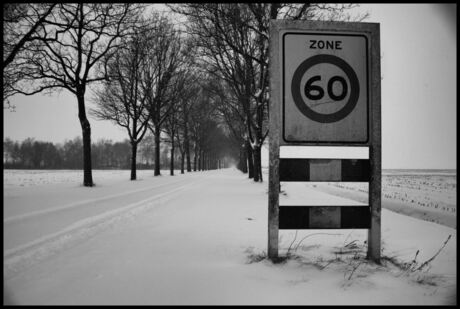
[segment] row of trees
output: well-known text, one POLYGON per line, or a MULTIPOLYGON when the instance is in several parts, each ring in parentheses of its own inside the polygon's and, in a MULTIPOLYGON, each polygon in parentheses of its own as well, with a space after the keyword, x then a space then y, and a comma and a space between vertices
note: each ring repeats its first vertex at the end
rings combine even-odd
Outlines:
MULTIPOLYGON (((50 142, 37 141, 31 138, 28 138, 21 142, 5 139, 3 143, 3 158, 4 168, 31 169, 77 169, 81 168, 82 158, 82 140, 80 136, 72 140, 68 140, 61 144, 54 144, 50 142)), ((102 169, 107 168, 125 168, 129 167, 129 152, 130 146, 126 141, 115 143, 109 140, 100 140, 92 145, 92 162, 94 167, 102 169)))
POLYGON ((160 136, 165 133, 169 136, 171 147, 171 162, 174 162, 175 146, 180 149, 182 166, 187 163, 187 171, 191 171, 191 142, 193 137, 196 165, 213 165, 222 158, 222 153, 219 148, 226 139, 218 138, 219 143, 212 145, 205 144, 216 136, 222 135, 218 123, 206 119, 212 114, 193 113, 192 108, 193 100, 200 93, 194 84, 202 77, 193 69, 193 59, 188 56, 186 40, 167 18, 155 12, 144 14, 146 6, 138 4, 7 4, 4 13, 4 23, 7 27, 4 45, 8 55, 3 62, 6 89, 4 100, 15 94, 32 95, 46 90, 65 89, 77 96, 78 114, 82 128, 84 185, 93 186, 92 175, 91 128, 87 115, 86 96, 89 85, 95 84, 92 98, 98 107, 90 112, 97 117, 113 121, 127 130, 131 147, 131 179, 136 179, 136 169, 137 147, 149 129, 155 137, 155 175, 160 175, 160 136))
MULTIPOLYGON (((248 171, 249 177, 257 181, 262 181, 261 157, 261 149, 268 135, 269 99, 269 30, 270 20, 277 19, 302 20, 316 19, 323 20, 351 20, 351 15, 346 12, 356 6, 349 4, 324 4, 300 3, 296 4, 282 3, 192 3, 168 5, 172 11, 187 17, 186 30, 199 57, 197 61, 200 68, 212 77, 214 81, 210 88, 216 99, 216 105, 221 117, 239 148, 239 162, 238 167, 244 172, 248 171)), ((354 20, 363 20, 367 15, 354 16, 354 20)))
POLYGON ((154 175, 160 175, 160 163, 161 134, 168 136, 167 141, 171 147, 171 174, 174 174, 174 150, 179 149, 181 168, 192 171, 191 153, 194 152, 194 160, 201 161, 210 156, 218 160, 224 156, 226 138, 221 131, 217 122, 211 120, 215 112, 203 90, 203 83, 206 83, 206 76, 196 68, 190 49, 190 42, 176 29, 168 18, 154 12, 147 18, 140 18, 133 33, 121 39, 122 45, 106 63, 108 78, 101 83, 101 87, 95 91, 93 99, 97 107, 90 112, 100 119, 109 120, 126 129, 132 148, 132 170, 131 179, 136 179, 136 155, 138 145, 149 130, 155 138, 155 164, 154 175))
POLYGON ((86 96, 89 92, 96 107, 90 111, 95 117, 112 121, 126 129, 131 149, 131 179, 136 179, 137 153, 139 145, 149 131, 154 137, 155 176, 160 174, 160 154, 162 135, 171 148, 171 174, 174 170, 174 155, 178 149, 182 169, 192 170, 192 152, 194 165, 215 166, 225 155, 239 158, 238 167, 256 181, 262 181, 261 160, 261 148, 268 134, 268 73, 269 19, 347 19, 345 11, 354 6, 339 4, 224 3, 201 3, 168 5, 171 11, 186 17, 185 29, 177 27, 170 18, 150 10, 146 4, 101 3, 21 4, 4 4, 4 55, 2 65, 4 77, 4 102, 8 103, 8 97, 17 94, 32 95, 43 91, 66 90, 75 95, 82 132, 82 156, 85 186, 93 186, 92 175, 91 128, 87 115, 86 96))
POLYGON ((9 3, 3 4, 4 20, 4 55, 2 65, 4 76, 4 99, 8 100, 8 96, 16 94, 32 95, 36 93, 57 90, 64 90, 69 91, 75 96, 78 107, 78 115, 82 130, 83 154, 84 186, 93 186, 91 156, 91 127, 87 117, 85 96, 89 85, 99 82, 107 78, 105 63, 120 46, 120 39, 130 34, 142 7, 138 5, 112 3, 108 4, 92 3, 60 3, 56 4, 42 3, 35 4, 25 3, 9 3))
MULTIPOLYGON (((81 169, 82 157, 82 149, 83 145, 81 137, 77 137, 71 140, 56 144, 49 142, 38 141, 32 138, 27 138, 21 142, 12 140, 7 137, 3 142, 3 166, 7 169, 81 169)), ((92 144, 92 164, 95 169, 129 169, 131 166, 131 146, 129 140, 125 140, 120 142, 114 142, 111 140, 101 139, 92 144)), ((154 166, 154 149, 152 146, 154 143, 154 137, 148 134, 139 146, 137 157, 137 169, 152 169, 154 166)), ((193 163, 193 170, 198 171, 227 167, 232 158, 223 157, 219 160, 214 160, 210 157, 205 160, 204 156, 200 162, 198 158, 193 163)), ((160 151, 162 155, 160 163, 160 169, 169 169, 180 166, 180 157, 176 155, 171 156, 172 151, 170 145, 164 143, 160 151)), ((184 168, 180 171, 184 174, 184 168)))

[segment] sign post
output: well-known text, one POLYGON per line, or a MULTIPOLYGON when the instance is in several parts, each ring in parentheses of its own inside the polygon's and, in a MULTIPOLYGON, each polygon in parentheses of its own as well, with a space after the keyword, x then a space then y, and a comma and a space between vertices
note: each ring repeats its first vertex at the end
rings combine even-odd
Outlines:
POLYGON ((318 228, 369 228, 368 243, 368 258, 380 262, 381 170, 381 121, 380 98, 380 44, 379 23, 369 23, 271 20, 270 29, 270 102, 269 139, 270 147, 268 229, 268 257, 274 261, 278 256, 278 229, 318 228), (280 181, 358 181, 369 182, 369 206, 353 207, 329 206, 325 207, 309 206, 296 207, 279 205, 280 181), (321 158, 307 159, 290 159, 280 158, 280 146, 354 146, 367 147, 369 151, 369 160, 351 160, 347 159, 325 160, 321 158))

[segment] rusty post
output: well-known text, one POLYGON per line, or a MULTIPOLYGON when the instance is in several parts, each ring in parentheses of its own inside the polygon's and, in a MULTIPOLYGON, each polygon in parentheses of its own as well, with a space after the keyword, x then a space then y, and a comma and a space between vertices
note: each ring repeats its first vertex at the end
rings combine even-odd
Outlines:
POLYGON ((371 24, 371 58, 370 62, 371 70, 371 89, 370 93, 371 105, 371 124, 372 128, 371 143, 369 151, 370 159, 371 177, 369 185, 369 204, 371 208, 371 226, 368 232, 368 248, 367 257, 377 263, 380 263, 381 253, 381 86, 380 63, 380 28, 378 23, 376 24, 371 24))
POLYGON ((269 187, 268 210, 268 258, 274 262, 278 257, 279 214, 279 191, 280 187, 279 178, 279 134, 280 104, 281 100, 280 95, 279 56, 279 49, 278 26, 274 21, 271 21, 270 28, 270 60, 269 64, 270 82, 270 97, 269 140, 269 187))

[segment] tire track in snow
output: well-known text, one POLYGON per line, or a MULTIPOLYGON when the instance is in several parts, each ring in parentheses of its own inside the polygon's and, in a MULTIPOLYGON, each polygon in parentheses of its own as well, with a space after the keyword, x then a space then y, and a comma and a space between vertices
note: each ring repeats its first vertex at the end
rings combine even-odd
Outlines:
POLYGON ((97 198, 89 199, 72 203, 62 206, 45 209, 27 213, 10 217, 4 219, 4 224, 7 224, 34 217, 49 214, 55 212, 73 208, 82 206, 83 205, 102 201, 109 200, 115 198, 141 192, 147 191, 158 188, 173 184, 183 183, 188 181, 188 179, 178 181, 166 183, 146 188, 138 189, 116 194, 111 195, 97 198))
POLYGON ((105 212, 79 221, 58 232, 44 236, 38 239, 23 245, 4 251, 4 280, 13 277, 18 273, 25 269, 54 254, 89 238, 111 226, 125 219, 131 218, 142 212, 154 206, 165 203, 174 197, 174 193, 180 192, 207 180, 203 179, 176 188, 153 196, 117 209, 105 212))

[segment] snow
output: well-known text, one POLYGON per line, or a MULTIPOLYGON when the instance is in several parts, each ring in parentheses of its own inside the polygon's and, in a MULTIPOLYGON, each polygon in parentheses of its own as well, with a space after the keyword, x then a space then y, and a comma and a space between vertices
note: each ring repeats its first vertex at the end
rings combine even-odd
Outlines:
MULTIPOLYGON (((425 172, 411 170, 403 173, 400 171, 384 171, 382 177, 382 199, 383 207, 396 212, 432 222, 438 223, 455 228, 457 227, 456 212, 456 175, 455 170, 441 172, 437 171, 425 172)), ((330 194, 349 198, 359 202, 366 202, 368 199, 368 183, 312 183, 307 186, 315 186, 316 189, 330 194)))
MULTIPOLYGON (((265 258, 267 242, 267 182, 255 183, 234 168, 214 171, 189 173, 172 177, 164 170, 161 177, 153 177, 153 171, 140 171, 138 181, 129 181, 129 171, 95 171, 93 176, 97 187, 83 188, 71 171, 28 173, 4 171, 4 303, 23 305, 379 305, 429 305, 456 304, 456 229, 396 213, 386 209, 382 209, 382 245, 384 258, 381 266, 364 259, 367 230, 280 230, 280 256, 286 256, 289 247, 290 258, 276 265, 265 258), (389 261, 390 257, 401 263, 412 261, 418 249, 417 266, 436 254, 450 234, 451 238, 426 270, 412 272, 404 270, 389 261)), ((280 203, 300 203, 308 197, 311 203, 345 203, 356 205, 358 201, 297 183, 283 184, 286 194, 280 196, 280 203)))
MULTIPOLYGON (((4 188, 27 187, 48 184, 57 184, 70 183, 76 185, 83 182, 83 170, 22 170, 6 169, 4 172, 4 188)), ((97 185, 100 180, 105 184, 109 183, 113 180, 119 179, 128 173, 130 171, 122 170, 95 170, 96 176, 95 181, 97 185)), ((142 175, 150 173, 152 171, 145 170, 136 171, 142 175)), ((163 170, 163 174, 167 173, 163 170)))

